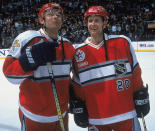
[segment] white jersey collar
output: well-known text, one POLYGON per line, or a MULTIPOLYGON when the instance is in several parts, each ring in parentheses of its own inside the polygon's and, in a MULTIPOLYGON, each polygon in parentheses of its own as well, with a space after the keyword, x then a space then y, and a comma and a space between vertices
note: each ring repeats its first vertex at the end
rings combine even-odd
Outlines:
POLYGON ((47 39, 50 41, 53 41, 53 39, 47 35, 45 31, 41 28, 40 30, 39 30, 42 35, 47 39))
MULTIPOLYGON (((104 44, 104 40, 99 43, 100 44, 96 45, 91 42, 90 41, 91 37, 89 37, 83 42, 89 45, 94 48, 98 49, 104 44)), ((105 35, 105 40, 108 40, 108 35, 107 34, 103 34, 105 35)))
POLYGON ((89 45, 94 48, 98 49, 102 46, 104 42, 103 41, 98 44, 99 45, 96 45, 90 42, 91 38, 92 37, 88 37, 85 41, 85 43, 89 45))
MULTIPOLYGON (((90 43, 91 37, 89 37, 85 40, 84 44, 85 43, 89 45, 94 48, 98 49, 104 44, 104 40, 102 41, 97 45, 93 44, 91 41, 90 43)), ((108 38, 107 34, 103 34, 105 35, 105 40, 108 40, 108 38)))

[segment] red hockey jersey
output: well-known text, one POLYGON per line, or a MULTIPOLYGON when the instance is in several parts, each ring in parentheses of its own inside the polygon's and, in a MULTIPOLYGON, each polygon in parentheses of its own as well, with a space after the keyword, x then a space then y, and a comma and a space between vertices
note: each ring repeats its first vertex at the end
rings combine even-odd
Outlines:
POLYGON ((93 45, 90 41, 88 37, 85 42, 81 44, 76 46, 76 50, 74 62, 73 81, 74 88, 77 95, 79 97, 86 101, 86 105, 88 110, 89 118, 89 123, 96 125, 102 125, 114 123, 133 118, 136 114, 133 101, 133 92, 143 87, 143 84, 141 76, 141 70, 136 58, 131 42, 128 37, 123 36, 111 35, 106 37, 106 49, 103 41, 98 45, 93 45), (106 57, 105 50, 107 53, 107 59, 106 57))
MULTIPOLYGON (((58 117, 52 89, 51 84, 49 77, 48 69, 46 65, 42 66, 39 66, 35 71, 29 72, 24 72, 19 63, 19 62, 18 58, 27 47, 31 45, 36 44, 43 41, 53 41, 50 37, 49 38, 41 28, 39 31, 35 31, 31 30, 24 32, 17 36, 14 41, 10 50, 9 54, 5 60, 3 67, 3 70, 4 74, 8 80, 9 81, 14 84, 20 84, 19 102, 19 106, 25 116, 32 120, 39 122, 49 122, 58 121, 58 117)), ((70 77, 70 71, 71 63, 75 51, 73 46, 67 40, 63 38, 64 49, 65 59, 63 60, 62 38, 61 40, 61 37, 58 41, 59 45, 56 49, 56 59, 57 60, 52 63, 52 67, 55 79, 56 86, 58 95, 58 97, 63 115, 64 116, 67 111, 68 107, 68 88, 70 77)))

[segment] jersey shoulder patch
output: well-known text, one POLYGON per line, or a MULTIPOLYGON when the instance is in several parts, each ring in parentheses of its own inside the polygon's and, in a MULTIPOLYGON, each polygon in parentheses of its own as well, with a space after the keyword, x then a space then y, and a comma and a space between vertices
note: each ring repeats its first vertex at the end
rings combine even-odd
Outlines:
POLYGON ((9 54, 10 55, 14 57, 18 57, 22 48, 28 43, 30 42, 28 41, 30 41, 36 37, 42 37, 42 36, 39 31, 31 30, 27 30, 29 31, 26 31, 22 33, 19 34, 14 40, 10 49, 9 54))

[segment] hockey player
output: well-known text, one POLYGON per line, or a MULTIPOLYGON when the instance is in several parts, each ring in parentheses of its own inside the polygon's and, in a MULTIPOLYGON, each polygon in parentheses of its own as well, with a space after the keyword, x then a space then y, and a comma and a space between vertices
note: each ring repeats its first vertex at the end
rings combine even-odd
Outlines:
POLYGON ((22 126, 22 131, 59 131, 63 130, 68 131, 68 116, 67 112, 68 108, 68 91, 71 61, 73 57, 74 51, 73 47, 68 40, 65 39, 58 36, 58 32, 61 27, 63 19, 63 11, 60 5, 55 3, 48 3, 41 7, 39 14, 39 22, 43 25, 41 29, 37 31, 33 30, 26 31, 18 35, 15 39, 10 50, 9 54, 5 60, 3 67, 4 74, 9 81, 14 84, 20 84, 19 101, 19 115, 22 126), (60 126, 59 121, 57 110, 55 101, 53 93, 56 93, 52 89, 52 85, 55 84, 61 111, 63 118, 61 122, 63 125, 60 126), (54 79, 52 79, 53 84, 51 82, 51 80, 46 63, 52 63, 52 70, 54 75, 54 79), (64 128, 61 127, 64 126, 64 128))
POLYGON ((148 92, 147 88, 144 88, 143 83, 141 76, 141 69, 139 65, 131 43, 130 39, 122 35, 108 35, 104 33, 104 29, 107 23, 108 18, 106 10, 101 6, 91 6, 86 12, 84 16, 84 21, 86 22, 90 36, 81 44, 77 45, 76 50, 73 70, 73 80, 72 85, 70 90, 71 95, 74 90, 75 94, 70 97, 70 112, 74 114, 74 118, 75 122, 78 126, 84 127, 88 127, 88 131, 141 131, 139 122, 137 118, 137 113, 140 118, 142 113, 146 115, 149 111, 149 107, 148 92), (133 101, 137 101, 136 103, 133 101))

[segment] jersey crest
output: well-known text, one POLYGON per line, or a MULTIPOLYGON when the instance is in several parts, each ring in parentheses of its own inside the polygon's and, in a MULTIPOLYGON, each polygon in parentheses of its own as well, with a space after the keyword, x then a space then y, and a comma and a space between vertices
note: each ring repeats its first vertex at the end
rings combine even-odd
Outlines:
POLYGON ((80 49, 76 52, 75 56, 76 62, 82 62, 85 58, 85 53, 81 50, 80 49))
POLYGON ((9 54, 10 55, 14 56, 20 52, 21 51, 19 51, 21 47, 21 43, 19 39, 18 39, 14 40, 14 41, 10 49, 9 54))
POLYGON ((20 45, 19 40, 15 40, 11 47, 11 50, 14 51, 18 48, 20 47, 20 45))

